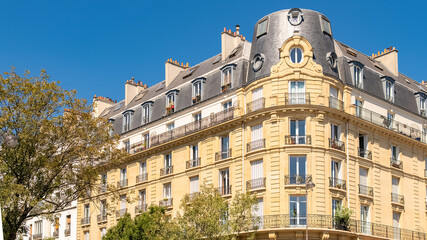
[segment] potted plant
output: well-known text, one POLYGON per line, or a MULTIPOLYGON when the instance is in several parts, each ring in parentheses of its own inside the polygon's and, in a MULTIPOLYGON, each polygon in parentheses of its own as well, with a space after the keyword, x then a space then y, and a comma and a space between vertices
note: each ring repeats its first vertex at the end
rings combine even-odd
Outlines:
POLYGON ((348 231, 350 230, 350 218, 353 212, 352 210, 346 207, 339 207, 335 210, 334 219, 334 224, 336 229, 348 231))
POLYGON ((304 178, 302 176, 298 175, 296 175, 296 183, 299 184, 304 182, 304 178))

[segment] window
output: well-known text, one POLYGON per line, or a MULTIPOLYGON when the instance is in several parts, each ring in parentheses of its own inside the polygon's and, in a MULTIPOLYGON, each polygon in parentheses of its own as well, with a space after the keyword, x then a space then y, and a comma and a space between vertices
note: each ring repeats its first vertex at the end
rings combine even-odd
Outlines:
POLYGON ((101 176, 101 185, 106 186, 107 184, 107 173, 103 174, 101 176))
POLYGON ((386 83, 385 96, 386 100, 393 102, 394 102, 394 86, 392 82, 387 80, 386 79, 386 83))
POLYGON ((104 227, 100 229, 101 235, 101 239, 106 235, 106 231, 107 232, 105 227, 104 227))
POLYGON ((174 122, 173 122, 171 123, 170 123, 166 125, 167 131, 172 131, 174 128, 174 122))
POLYGON ((203 84, 205 80, 205 78, 199 78, 193 81, 192 82, 192 104, 197 103, 201 101, 202 89, 203 84))
POLYGON ((85 204, 84 207, 84 218, 89 218, 90 216, 90 205, 89 204, 85 204))
POLYGON ((257 35, 255 36, 259 37, 267 33, 268 23, 268 18, 262 20, 258 23, 257 28, 257 35))
POLYGON ((120 180, 126 180, 127 178, 127 170, 128 169, 124 168, 120 170, 120 180))
POLYGON ((123 113, 123 124, 122 129, 123 127, 123 132, 126 132, 130 130, 131 128, 131 119, 134 112, 133 110, 128 110, 123 113))
POLYGON ((197 122, 201 121, 202 117, 201 112, 198 113, 194 114, 193 115, 193 122, 197 122))
POLYGON ((227 65, 222 69, 221 82, 221 88, 222 92, 224 92, 228 90, 232 87, 233 77, 233 76, 235 65, 227 65))
POLYGON ((35 228, 34 235, 38 234, 42 234, 43 232, 43 221, 41 220, 37 221, 35 223, 35 228))
POLYGON ((301 63, 303 59, 303 52, 301 48, 295 47, 290 50, 290 58, 292 63, 301 63))
POLYGON ((150 122, 151 118, 151 112, 153 104, 153 103, 154 102, 150 101, 142 104, 142 124, 146 124, 150 122))
POLYGON ((264 178, 263 171, 263 160, 258 160, 250 162, 251 166, 251 180, 254 180, 264 178))
POLYGON ((221 152, 227 154, 229 149, 229 136, 222 136, 221 139, 221 152))
POLYGON ((252 102, 248 104, 248 110, 249 112, 254 111, 260 110, 260 109, 264 108, 264 107, 263 88, 261 87, 258 88, 253 90, 252 93, 252 102))
POLYGON ((400 179, 396 177, 392 177, 392 193, 395 194, 399 194, 399 185, 400 179))
POLYGON ((358 66, 353 66, 353 82, 355 86, 359 88, 363 88, 363 80, 362 69, 358 66))
POLYGON ((260 140, 264 139, 263 138, 263 125, 261 124, 253 126, 251 128, 251 140, 252 142, 260 140))
POLYGON ((114 131, 114 128, 113 128, 115 120, 113 119, 108 119, 108 122, 111 126, 109 130, 109 135, 112 136, 114 131))
POLYGON ((305 120, 291 120, 290 123, 290 131, 291 135, 290 140, 291 140, 291 144, 305 144, 306 142, 306 135, 305 124, 305 120))
POLYGON ((193 161, 194 160, 198 159, 199 155, 198 154, 198 146, 197 144, 195 145, 191 145, 190 148, 190 157, 193 161))
POLYGON ((288 99, 289 104, 306 104, 305 81, 291 81, 289 84, 289 101, 288 99))
POLYGON ((171 183, 167 183, 163 185, 163 198, 166 199, 171 199, 171 183))
POLYGON ((70 235, 71 227, 71 215, 67 215, 66 218, 66 234, 64 235, 68 236, 70 235))
POLYGON ((359 170, 359 184, 363 186, 368 186, 368 169, 360 167, 359 170))
POLYGON ((368 137, 367 135, 359 134, 359 149, 358 154, 360 157, 367 158, 371 159, 370 153, 367 148, 368 148, 368 137))
POLYGON ((387 114, 387 118, 385 120, 385 126, 388 128, 393 128, 394 114, 389 112, 387 114))
POLYGON ((263 225, 262 216, 263 218, 263 198, 259 198, 257 204, 257 211, 255 207, 255 205, 252 209, 252 215, 260 218, 260 222, 258 224, 258 228, 261 229, 262 229, 263 225))
POLYGON ((290 196, 289 204, 290 210, 289 208, 290 220, 290 225, 297 226, 302 225, 306 225, 306 196, 290 196))
POLYGON ((190 194, 194 193, 198 193, 199 191, 199 176, 193 176, 195 177, 190 177, 190 194))
POLYGON ((145 133, 147 134, 143 134, 143 149, 145 149, 149 148, 149 133, 145 133))
POLYGON ((89 231, 85 231, 84 234, 84 240, 89 240, 90 239, 89 236, 89 231))
POLYGON ((231 108, 232 106, 232 101, 228 101, 222 104, 223 110, 226 110, 231 108))
POLYGON ((164 167, 167 168, 171 167, 172 165, 172 157, 171 153, 167 154, 166 154, 164 158, 164 167))
POLYGON ((391 158, 394 160, 399 160, 399 151, 398 146, 396 146, 392 145, 391 148, 391 158))
POLYGON ((302 22, 303 18, 301 10, 297 8, 293 8, 295 9, 291 9, 288 14, 288 21, 289 21, 291 25, 295 26, 300 24, 302 22))
POLYGON ((356 116, 359 117, 365 117, 361 114, 363 114, 363 101, 358 99, 356 99, 355 102, 356 110, 355 108, 356 112, 356 116))
POLYGON ((420 99, 420 114, 425 117, 426 115, 426 98, 422 97, 420 99))
POLYGON ((336 161, 332 160, 331 163, 331 178, 335 180, 332 181, 336 181, 340 179, 341 179, 341 163, 340 161, 336 161))
POLYGON ((147 165, 146 161, 144 161, 139 163, 139 174, 140 176, 139 180, 142 181, 147 180, 147 165))
POLYGON ((361 205, 361 218, 360 216, 361 222, 361 227, 362 233, 366 234, 370 234, 370 221, 369 206, 363 205, 361 205))
POLYGON ((120 210, 122 210, 126 209, 126 205, 127 203, 126 199, 126 195, 121 195, 120 198, 120 210))
POLYGON ((175 112, 176 110, 176 102, 177 98, 178 90, 170 90, 166 95, 166 114, 170 114, 175 112))
POLYGON ((393 210, 393 235, 394 239, 401 239, 400 232, 400 213, 398 212, 394 212, 393 210))
POLYGON ((306 180, 306 156, 291 156, 289 162, 289 183, 292 184, 304 184, 306 180))
POLYGON ((139 190, 138 193, 138 206, 144 206, 146 202, 146 191, 144 190, 139 190))
POLYGON ((332 218, 334 218, 336 211, 340 209, 342 205, 342 201, 338 199, 332 199, 332 218))
POLYGON ((230 183, 229 173, 229 169, 228 168, 219 171, 219 190, 221 195, 226 195, 231 194, 230 183))
POLYGON ((321 18, 321 23, 322 31, 330 35, 332 35, 330 23, 330 21, 323 16, 319 17, 321 18))
POLYGON ((131 141, 127 140, 123 142, 125 151, 128 153, 130 153, 130 142, 131 141))
POLYGON ((340 139, 341 126, 335 125, 336 124, 331 124, 331 139, 337 141, 341 140, 340 139))
POLYGON ((106 216, 107 212, 106 204, 106 200, 101 200, 100 203, 100 212, 101 216, 106 216))

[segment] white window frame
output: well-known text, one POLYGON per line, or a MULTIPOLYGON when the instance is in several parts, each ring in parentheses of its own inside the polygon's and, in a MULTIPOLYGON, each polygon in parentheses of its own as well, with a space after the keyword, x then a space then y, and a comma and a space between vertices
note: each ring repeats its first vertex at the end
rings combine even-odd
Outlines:
POLYGON ((152 102, 149 102, 142 104, 142 120, 141 118, 142 124, 146 124, 150 122, 151 120, 151 113, 153 104, 152 102))
POLYGON ((305 195, 296 196, 294 195, 290 195, 289 198, 289 206, 290 224, 293 226, 305 226, 306 224, 307 216, 306 207, 302 207, 303 203, 307 204, 307 200, 305 195), (295 204, 295 208, 291 210, 293 203, 295 204), (301 215, 301 211, 305 211, 305 215, 301 215), (295 200, 292 199, 294 198, 295 200))
POLYGON ((394 82, 393 84, 390 80, 386 80, 385 85, 385 96, 386 100, 393 102, 394 102, 394 82))
POLYGON ((171 183, 166 183, 164 184, 163 185, 163 198, 166 199, 170 199, 172 198, 171 183))
POLYGON ((194 176, 189 178, 190 182, 190 194, 193 193, 198 193, 199 191, 199 176, 197 175, 198 176, 194 176))
POLYGON ((294 47, 290 49, 289 54, 290 61, 295 64, 298 64, 303 62, 304 58, 304 52, 302 48, 298 47, 294 47), (300 60, 299 58, 300 56, 300 60))
POLYGON ((134 111, 132 110, 128 110, 123 113, 123 121, 122 128, 123 132, 126 132, 130 130, 132 126, 132 116, 134 113, 134 111))
POLYGON ((267 18, 263 18, 265 19, 260 20, 257 25, 257 35, 256 37, 258 38, 266 34, 267 34, 268 30, 268 24, 269 26, 268 21, 269 19, 267 18), (266 25, 263 25, 264 24, 266 25))

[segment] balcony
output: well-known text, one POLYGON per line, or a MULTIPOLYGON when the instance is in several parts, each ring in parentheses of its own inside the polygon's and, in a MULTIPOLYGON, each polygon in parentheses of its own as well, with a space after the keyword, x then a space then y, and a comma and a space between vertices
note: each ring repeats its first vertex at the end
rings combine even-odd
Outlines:
POLYGON ((43 234, 41 233, 35 233, 37 234, 33 234, 32 237, 34 240, 38 239, 42 239, 43 234))
POLYGON ((146 141, 139 141, 137 142, 136 142, 130 145, 129 149, 129 153, 132 154, 140 152, 144 150, 148 149, 148 142, 146 141))
POLYGON ((232 194, 231 193, 231 190, 232 188, 230 184, 229 186, 221 187, 218 188, 218 192, 223 196, 232 194))
POLYGON ((186 163, 186 169, 188 169, 198 167, 201 165, 201 160, 199 156, 198 158, 189 160, 186 163))
POLYGON ((167 166, 169 167, 165 167, 161 169, 160 170, 160 176, 163 176, 168 175, 173 173, 173 166, 167 166))
POLYGON ((388 119, 387 117, 358 106, 352 105, 356 108, 355 115, 355 116, 362 119, 377 125, 383 127, 411 138, 419 141, 423 140, 423 142, 427 143, 426 139, 421 139, 422 134, 420 130, 394 120, 388 119))
POLYGON ((262 189, 266 188, 266 179, 264 176, 263 178, 259 178, 250 180, 246 182, 246 188, 249 192, 251 190, 262 189))
POLYGON ((52 234, 54 238, 58 238, 59 236, 59 231, 60 230, 56 229, 52 232, 54 233, 52 234))
POLYGON ((175 107, 174 103, 169 104, 166 108, 166 115, 167 115, 171 114, 175 112, 175 107))
POLYGON ((215 155, 215 159, 216 161, 223 160, 229 158, 231 158, 232 154, 230 153, 232 153, 232 149, 231 148, 224 151, 217 152, 215 155))
POLYGON ((265 108, 265 98, 263 97, 246 104, 247 110, 246 112, 249 113, 257 111, 265 108))
POLYGON ((358 156, 363 158, 372 160, 372 156, 371 151, 361 148, 358 148, 358 156))
POLYGON ((99 223, 106 222, 107 220, 107 215, 108 214, 105 213, 97 215, 97 222, 99 223))
POLYGON ((373 197, 373 188, 371 187, 359 184, 359 194, 368 196, 373 197))
POLYGON ((116 218, 120 218, 124 216, 127 212, 127 208, 122 209, 118 210, 116 212, 116 218))
POLYGON ((310 94, 308 93, 285 93, 285 104, 288 105, 300 105, 311 104, 310 101, 310 94))
POLYGON ((286 135, 285 138, 285 144, 288 145, 295 145, 306 144, 311 145, 311 135, 301 136, 296 136, 286 135))
POLYGON ((192 98, 192 102, 193 104, 197 103, 201 101, 201 95, 199 95, 201 94, 197 95, 192 98))
POLYGON ((333 139, 329 138, 329 147, 335 149, 343 151, 345 151, 345 149, 344 142, 340 141, 336 139, 333 139))
POLYGON ((137 176, 136 177, 136 183, 140 183, 148 180, 148 173, 143 173, 137 176))
POLYGON ((338 189, 342 190, 346 190, 346 181, 341 179, 335 178, 331 178, 330 176, 329 181, 329 187, 338 189))
POLYGON ((391 202, 397 204, 404 205, 404 196, 402 195, 400 195, 396 193, 391 193, 391 202))
POLYGON ((249 152, 265 148, 265 138, 262 139, 256 140, 255 140, 251 142, 247 143, 247 152, 249 152))
POLYGON ((99 193, 103 193, 107 192, 107 184, 101 184, 99 188, 99 193))
POLYGON ((173 198, 166 198, 163 200, 159 201, 159 206, 162 207, 170 208, 173 207, 173 198))
MULTIPOLYGON (((412 239, 423 240, 427 239, 426 233, 400 228, 396 228, 391 226, 352 219, 350 219, 349 226, 344 226, 334 221, 334 218, 330 215, 310 214, 302 216, 286 214, 282 214, 278 215, 265 215, 260 217, 260 223, 255 225, 260 229, 273 229, 277 228, 286 229, 294 229, 299 226, 303 228, 307 227, 310 230, 318 231, 320 229, 324 229, 328 231, 339 230, 346 231, 347 235, 354 234, 354 237, 349 237, 350 239, 359 237, 359 234, 365 234, 367 239, 373 239, 373 237, 384 239, 412 239)), ((340 236, 343 233, 339 233, 340 236)))
POLYGON ((221 86, 221 91, 224 92, 225 92, 231 88, 231 83, 228 83, 221 86))
POLYGON ((123 179, 117 182, 117 188, 122 188, 127 186, 128 184, 128 179, 123 179))
POLYGON ((399 160, 393 157, 392 158, 391 156, 390 161, 391 166, 399 169, 403 169, 403 165, 402 161, 399 160))
POLYGON ((81 225, 89 225, 90 223, 90 217, 85 217, 81 219, 81 225))
POLYGON ((141 214, 142 212, 146 212, 147 210, 147 204, 140 204, 136 206, 135 207, 135 215, 141 214))
POLYGON ((71 230, 69 229, 65 229, 64 232, 65 237, 66 236, 70 236, 71 234, 71 230))
POLYGON ((151 136, 150 139, 150 143, 151 143, 150 147, 152 147, 186 136, 193 133, 215 126, 222 123, 234 119, 234 107, 230 107, 230 108, 203 118, 198 121, 189 123, 185 125, 181 126, 160 134, 151 136))
POLYGON ((332 108, 339 110, 343 110, 343 101, 340 100, 334 97, 330 96, 329 99, 329 107, 332 108))
POLYGON ((285 175, 285 185, 305 185, 306 182, 312 181, 312 175, 285 175))

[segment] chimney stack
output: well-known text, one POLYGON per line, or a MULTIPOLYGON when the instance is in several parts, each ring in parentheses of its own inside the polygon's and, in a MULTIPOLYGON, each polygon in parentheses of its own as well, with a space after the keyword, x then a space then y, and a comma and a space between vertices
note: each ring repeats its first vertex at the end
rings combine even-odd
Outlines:
POLYGON ((93 112, 96 118, 97 117, 105 110, 105 109, 114 105, 118 101, 115 101, 108 97, 103 97, 94 95, 93 100, 93 112))
POLYGON ((133 98, 141 91, 147 88, 147 86, 140 81, 136 82, 134 80, 136 79, 133 77, 132 76, 131 80, 127 80, 125 84, 125 105, 128 105, 133 98))
POLYGON ((390 72, 396 76, 398 76, 398 50, 395 49, 395 47, 391 47, 384 49, 383 53, 382 51, 381 53, 379 50, 377 54, 372 54, 372 58, 378 61, 386 67, 390 72))
POLYGON ((235 48, 239 46, 239 44, 243 41, 245 41, 245 37, 243 37, 240 33, 240 25, 236 25, 236 32, 232 32, 232 31, 225 28, 221 35, 221 44, 222 56, 222 60, 225 60, 235 48))
POLYGON ((165 63, 165 86, 167 87, 177 76, 180 72, 188 68, 190 68, 189 67, 188 63, 184 64, 181 62, 180 64, 179 62, 175 60, 174 62, 172 58, 169 58, 165 63))

